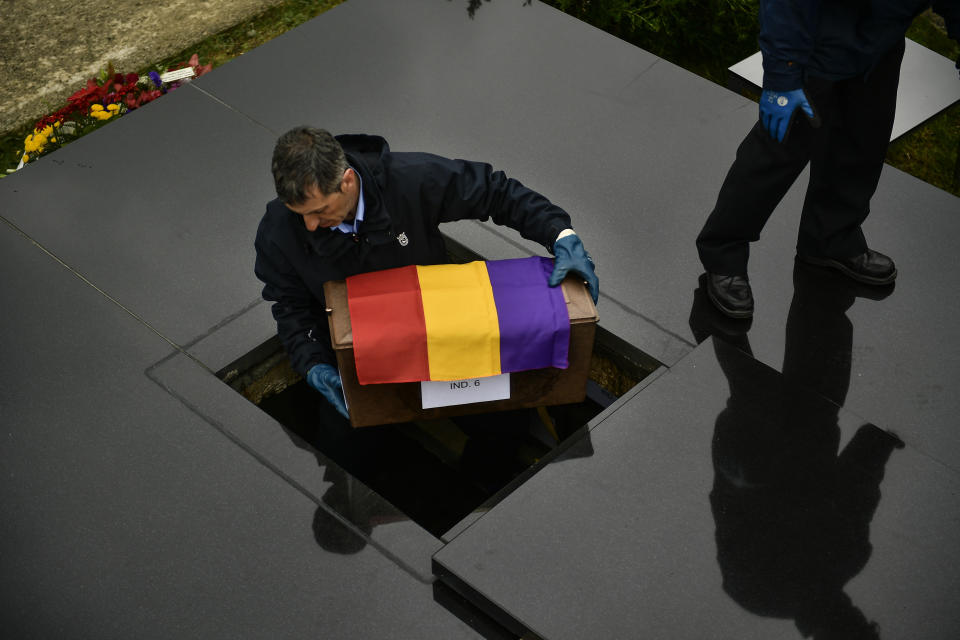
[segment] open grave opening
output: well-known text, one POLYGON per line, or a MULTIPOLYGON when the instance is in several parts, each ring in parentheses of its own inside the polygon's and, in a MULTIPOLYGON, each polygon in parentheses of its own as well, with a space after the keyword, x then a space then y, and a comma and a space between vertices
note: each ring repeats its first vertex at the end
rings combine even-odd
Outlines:
MULTIPOLYGON (((585 401, 577 403, 357 428, 350 427, 291 367, 279 340, 275 337, 222 370, 218 376, 280 423, 298 446, 317 452, 334 462, 426 530, 439 538, 475 510, 488 508, 525 480, 531 469, 575 434, 579 434, 591 419, 657 367, 657 363, 600 328, 595 344, 585 401)), ((331 477, 334 487, 325 499, 349 501, 350 482, 331 477)), ((590 447, 577 447, 578 455, 589 455, 590 447)))
MULTIPOLYGON (((334 484, 323 499, 345 501, 334 509, 342 514, 349 505, 354 477, 433 535, 440 537, 475 511, 488 509, 518 486, 540 465, 579 435, 585 440, 564 455, 584 456, 592 453, 585 427, 590 420, 661 365, 658 361, 597 325, 590 362, 586 397, 583 402, 383 425, 352 428, 291 367, 278 338, 270 340, 221 370, 217 376, 280 423, 297 445, 317 452, 336 463, 350 478, 329 478, 334 484)), ((483 258, 458 241, 445 238, 451 262, 467 262, 483 258)))

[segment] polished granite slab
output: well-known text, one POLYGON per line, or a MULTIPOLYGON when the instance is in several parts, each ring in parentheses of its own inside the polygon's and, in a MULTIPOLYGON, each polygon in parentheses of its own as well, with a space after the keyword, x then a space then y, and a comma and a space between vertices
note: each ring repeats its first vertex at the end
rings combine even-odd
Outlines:
MULTIPOLYGON (((955 347, 960 336, 956 319, 960 313, 960 274, 943 266, 952 262, 960 226, 960 200, 886 165, 864 229, 871 246, 895 258, 899 274, 894 287, 876 288, 859 286, 834 273, 814 268, 794 268, 793 247, 800 201, 792 196, 776 211, 760 241, 752 247, 751 280, 757 307, 753 322, 746 327, 757 359, 782 370, 797 328, 803 325, 809 347, 823 353, 836 348, 836 356, 848 360, 851 372, 843 406, 881 422, 909 443, 955 470, 960 470, 960 433, 956 428, 960 399, 951 391, 960 379, 960 352, 955 347), (804 325, 793 322, 800 317, 804 325)), ((678 303, 674 323, 689 323, 700 283, 691 279, 683 311, 678 303)))
MULTIPOLYGON (((8 310, 0 316, 0 420, 2 481, 0 492, 0 625, 6 638, 310 637, 341 638, 480 637, 435 601, 431 585, 317 498, 240 446, 147 374, 148 367, 171 354, 172 345, 0 220, 0 270, 7 275, 0 286, 8 310)), ((210 374, 191 361, 166 378, 167 384, 195 382, 210 374)), ((243 399, 232 397, 230 420, 242 418, 243 399)))
MULTIPOLYGON (((337 516, 350 523, 363 534, 363 539, 348 541, 344 548, 359 550, 370 544, 425 584, 431 581, 430 556, 442 547, 442 541, 430 533, 291 430, 279 424, 216 377, 181 353, 158 362, 147 370, 147 375, 195 413, 202 420, 316 503, 315 517, 290 526, 313 527, 319 545, 334 551, 341 536, 336 522, 337 516)), ((318 423, 323 415, 317 412, 318 423)))
MULTIPOLYGON (((496 1, 483 5, 472 20, 458 4, 420 0, 402 6, 378 0, 353 0, 199 81, 202 89, 276 130, 306 121, 338 131, 371 131, 384 134, 396 150, 425 150, 492 161, 571 211, 576 228, 596 260, 601 283, 600 326, 668 366, 677 362, 697 344, 687 319, 701 269, 694 244, 739 143, 756 119, 756 104, 543 5, 496 1), (275 69, 273 59, 340 60, 361 24, 389 57, 365 48, 350 64, 372 72, 316 81, 302 90, 309 99, 277 105, 268 96, 242 91, 240 77, 260 77, 277 91, 293 82, 298 70, 275 69), (430 37, 413 36, 428 24, 430 37)), ((941 266, 952 259, 960 199, 887 166, 864 228, 871 245, 893 256, 901 267, 897 291, 881 303, 858 303, 846 314, 854 326, 848 407, 888 420, 904 438, 954 468, 960 469, 960 435, 953 427, 960 402, 945 390, 960 377, 960 356, 942 346, 956 342, 958 274, 941 266)), ((758 307, 752 330, 758 359, 779 369, 793 291, 793 257, 797 225, 807 179, 805 171, 774 213, 759 242, 753 245, 750 275, 758 307)), ((492 260, 544 252, 542 248, 491 224, 469 222, 444 225, 446 235, 492 260)))
POLYGON ((212 375, 275 335, 276 326, 253 272, 253 233, 272 185, 268 164, 273 134, 189 85, 46 158, 0 183, 4 219, 39 243, 37 253, 52 263, 59 259, 77 274, 76 287, 102 292, 130 313, 132 322, 139 321, 182 352, 142 362, 139 368, 220 434, 227 446, 238 447, 317 504, 300 524, 308 533, 313 526, 320 544, 328 533, 334 546, 344 535, 338 517, 352 523, 362 536, 345 536, 356 551, 369 545, 424 584, 431 580, 429 557, 442 543, 368 488, 291 434, 212 375))
MULTIPOLYGON (((896 139, 960 100, 960 83, 954 61, 947 58, 907 38, 905 52, 901 68, 895 120, 890 140, 896 139)), ((751 84, 758 92, 763 80, 762 54, 758 52, 730 67, 729 72, 751 84)))
MULTIPOLYGON (((365 130, 384 134, 397 149, 426 149, 449 155, 488 159, 568 208, 600 270, 602 327, 669 366, 696 345, 686 321, 700 269, 692 241, 711 207, 736 145, 755 119, 755 104, 544 5, 498 0, 484 4, 471 20, 462 3, 422 0, 401 4, 379 0, 351 0, 178 91, 0 182, 5 216, 155 328, 216 370, 263 342, 273 330, 267 307, 259 301, 259 284, 248 272, 253 258, 249 243, 264 202, 273 195, 266 166, 273 135, 290 126, 308 121, 338 131, 365 130), (348 49, 355 73, 303 82, 301 69, 340 60, 348 49), (119 184, 139 187, 121 189, 105 207, 98 196, 119 184), (362 37, 367 45, 354 53, 349 45, 362 37), (216 341, 226 325, 237 336, 216 341), (249 92, 250 77, 264 88, 249 92), (129 157, 145 145, 152 153, 129 157), (276 61, 304 60, 302 67, 276 61), (298 99, 274 99, 293 91, 298 99)), ((939 266, 950 258, 959 199, 887 167, 865 229, 873 245, 893 255, 902 267, 898 292, 880 305, 857 305, 851 406, 864 409, 880 404, 899 427, 916 430, 926 450, 960 452, 949 423, 959 406, 943 389, 960 374, 958 360, 939 346, 954 339, 956 277, 939 266)), ((788 194, 754 248, 751 272, 758 308, 754 330, 758 358, 779 367, 783 328, 790 302, 793 243, 806 175, 788 194)), ((444 226, 447 234, 489 258, 514 257, 544 250, 494 225, 468 222, 444 226)))
MULTIPOLYGON (((122 635, 245 635, 251 628, 327 637, 471 637, 472 633, 431 602, 422 562, 437 544, 401 521, 389 521, 383 504, 343 478, 213 378, 212 373, 263 342, 274 330, 252 271, 252 233, 272 190, 266 162, 275 136, 301 123, 386 135, 394 148, 489 160, 569 209, 600 269, 602 327, 677 369, 706 333, 690 319, 699 270, 692 240, 709 210, 739 140, 755 119, 755 104, 541 4, 493 0, 470 20, 461 2, 353 0, 0 182, 0 214, 89 281, 54 286, 61 267, 20 237, 1 259, 6 273, 29 274, 5 281, 5 299, 26 300, 4 324, 3 423, 10 444, 0 458, 18 479, 2 488, 3 506, 19 514, 2 525, 4 594, 15 592, 1 622, 17 631, 33 619, 46 619, 40 636, 59 635, 69 620, 84 636, 99 636, 108 614, 122 635), (353 65, 354 74, 325 74, 329 61, 353 65), (321 547, 320 538, 362 551, 349 555, 321 547), (136 317, 96 297, 92 284, 136 317), (178 353, 150 328, 200 361, 178 353), (51 615, 44 606, 50 599, 63 605, 51 615), (104 306, 89 312, 87 293, 104 306), (341 497, 361 494, 358 509, 341 497)), ((948 393, 959 372, 952 350, 956 282, 941 266, 948 258, 958 200, 887 167, 867 230, 902 265, 899 287, 883 301, 859 300, 845 314, 853 326, 846 406, 899 432, 909 447, 892 453, 873 527, 873 556, 848 590, 868 617, 898 589, 907 604, 926 594, 925 621, 912 608, 901 625, 883 617, 882 625, 915 637, 939 637, 931 625, 956 630, 946 606, 957 598, 955 535, 956 401, 948 393), (918 584, 917 574, 938 561, 948 568, 918 584), (930 535, 916 540, 914 523, 930 535)), ((716 593, 722 573, 701 554, 684 558, 685 577, 698 586, 689 596, 669 580, 675 555, 709 542, 710 453, 693 425, 681 425, 635 446, 652 459, 649 474, 653 526, 641 536, 675 603, 712 603, 749 635, 757 621, 716 593), (654 472, 671 479, 679 435, 686 433, 698 459, 671 488, 698 494, 699 505, 671 504, 654 472)), ((627 513, 636 495, 605 493, 614 485, 588 464, 608 464, 607 447, 592 455, 547 466, 517 498, 530 519, 505 503, 467 529, 467 536, 493 526, 491 537, 475 548, 467 537, 440 554, 478 553, 487 543, 545 538, 544 551, 559 540, 590 540, 598 528, 578 520, 569 536, 545 533, 537 514, 557 509, 543 502, 549 477, 581 502, 627 513), (576 467, 585 470, 573 486, 560 481, 576 467)), ((756 357, 780 368, 794 291, 791 255, 802 188, 794 188, 773 217, 751 265, 759 312, 748 333, 756 357)), ((583 543, 582 558, 614 562, 554 597, 537 589, 579 565, 517 546, 550 567, 518 577, 517 585, 533 581, 522 610, 541 616, 560 603, 638 583, 623 557, 583 543)), ((511 257, 543 250, 489 224, 447 225, 449 235, 489 257, 511 257)), ((649 387, 612 413, 633 423, 647 420, 649 387)), ((666 596, 649 589, 651 619, 668 624, 666 596)), ((672 391, 674 405, 687 407, 700 388, 672 391)), ((706 386, 715 417, 724 405, 721 390, 706 386)), ((629 484, 644 469, 611 465, 629 484)), ((859 426, 852 414, 842 413, 845 439, 859 426)), ((649 401, 663 415, 673 410, 649 401)))
MULTIPOLYGON (((268 163, 275 136, 247 118, 188 85, 35 162, 0 182, 1 215, 174 343, 187 346, 260 303, 260 284, 253 275, 253 236, 272 185, 268 163)), ((253 333, 262 341, 268 337, 272 323, 262 323, 253 333)), ((243 354, 235 351, 230 360, 243 354)))
MULTIPOLYGON (((960 617, 952 604, 960 594, 960 474, 803 386, 804 367, 783 375, 748 357, 749 339, 732 333, 726 341, 710 339, 643 390, 623 399, 590 427, 593 456, 566 460, 547 467, 435 555, 436 570, 444 581, 545 640, 592 638, 723 638, 884 637, 953 638, 960 630, 960 617)), ((829 388, 842 387, 846 377, 841 363, 828 372, 829 388)))
MULTIPOLYGON (((657 288, 654 278, 677 271, 695 258, 688 223, 692 216, 702 219, 727 168, 724 164, 755 117, 755 105, 731 92, 543 4, 498 0, 484 4, 471 20, 463 3, 429 0, 398 3, 385 0, 352 0, 200 79, 196 86, 278 132, 306 122, 338 132, 368 132, 383 135, 395 150, 419 150, 486 161, 541 192, 571 212, 575 226, 597 261, 602 284, 601 321, 619 336, 662 361, 672 363, 692 348, 692 341, 664 323, 662 310, 676 291, 657 288), (341 64, 355 72, 334 75, 318 73, 305 83, 302 69, 320 69, 327 64, 341 64), (277 100, 274 96, 296 85, 300 100, 277 100), (256 78, 263 91, 247 91, 243 79, 256 78), (276 65, 278 59, 301 60, 301 65, 276 65)), ((443 226, 444 233, 492 259, 546 252, 538 245, 522 240, 513 230, 465 221, 443 226)))

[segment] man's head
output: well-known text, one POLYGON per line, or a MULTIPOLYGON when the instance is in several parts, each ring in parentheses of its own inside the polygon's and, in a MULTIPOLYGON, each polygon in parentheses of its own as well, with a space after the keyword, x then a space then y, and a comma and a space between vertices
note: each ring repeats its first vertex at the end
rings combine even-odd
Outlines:
POLYGON ((320 227, 328 228, 336 226, 345 220, 352 219, 355 214, 359 192, 359 179, 353 169, 349 168, 342 148, 330 133, 325 130, 307 127, 297 127, 282 135, 277 141, 272 158, 272 170, 278 197, 290 210, 302 217, 308 230, 313 231, 320 227))

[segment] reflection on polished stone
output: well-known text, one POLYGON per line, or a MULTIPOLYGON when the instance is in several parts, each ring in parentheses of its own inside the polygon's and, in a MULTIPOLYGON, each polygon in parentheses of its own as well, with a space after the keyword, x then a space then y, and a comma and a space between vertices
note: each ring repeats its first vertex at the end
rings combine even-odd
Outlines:
POLYGON ((738 603, 758 615, 794 619, 804 638, 880 638, 876 629, 844 591, 844 585, 861 571, 870 557, 869 525, 880 499, 880 486, 885 466, 893 450, 905 446, 897 438, 869 424, 862 425, 841 452, 837 405, 788 391, 786 377, 758 378, 731 345, 715 340, 716 354, 731 390, 727 405, 717 418, 713 442, 714 486, 709 498, 716 523, 717 554, 725 591, 738 603))
POLYGON ((886 462, 893 450, 905 446, 897 437, 868 424, 862 425, 841 452, 838 413, 850 384, 853 326, 845 314, 859 296, 882 300, 894 287, 870 287, 797 262, 793 272, 794 292, 786 324, 783 376, 764 378, 765 384, 739 366, 733 348, 752 355, 748 339, 749 323, 723 318, 706 299, 704 277, 697 289, 690 318, 691 328, 699 341, 708 333, 722 338, 714 342, 715 351, 730 388, 730 399, 717 418, 713 444, 715 483, 710 498, 716 525, 716 539, 725 592, 748 610, 761 615, 794 619, 804 637, 880 638, 874 626, 843 591, 843 586, 861 571, 870 556, 869 525, 880 498, 879 488, 886 462), (809 402, 809 398, 785 391, 784 384, 796 384, 814 390, 833 402, 809 402), (767 405, 780 408, 776 415, 766 415, 756 409, 767 405))
MULTIPOLYGON (((878 287, 858 283, 827 269, 796 262, 793 271, 793 295, 786 320, 782 374, 792 382, 811 389, 841 406, 845 403, 850 381, 854 328, 846 313, 858 298, 879 301, 893 293, 895 284, 878 287)), ((753 356, 748 335, 754 321, 730 319, 718 312, 707 298, 705 273, 699 279, 689 317, 690 328, 698 344, 712 335, 733 345, 753 356)))
MULTIPOLYGON (((819 394, 814 387, 841 400, 849 382, 848 332, 843 317, 850 295, 820 297, 816 306, 833 305, 835 317, 818 324, 802 322, 808 292, 799 272, 792 329, 797 337, 792 376, 781 374, 749 357, 748 324, 715 326, 726 337, 709 339, 643 390, 611 407, 590 430, 594 456, 547 467, 435 555, 435 573, 493 615, 501 614, 548 640, 606 637, 694 638, 721 636, 742 639, 893 638, 912 628, 918 637, 954 637, 960 625, 951 607, 930 606, 929 599, 960 592, 960 571, 954 567, 960 522, 955 513, 960 479, 885 430, 867 422, 819 394), (816 343, 836 350, 834 359, 815 352, 816 343)), ((702 314, 692 313, 693 324, 699 326, 702 314)))
POLYGON ((363 542, 352 538, 341 544, 338 529, 324 526, 341 516, 369 536, 377 526, 410 520, 438 538, 474 512, 487 509, 498 494, 522 480, 533 466, 601 410, 599 406, 588 399, 573 405, 496 412, 414 423, 354 428, 303 381, 262 402, 260 407, 280 423, 293 444, 315 455, 325 481, 331 483, 322 496, 313 524, 315 538, 322 548, 350 554, 363 549, 363 542))

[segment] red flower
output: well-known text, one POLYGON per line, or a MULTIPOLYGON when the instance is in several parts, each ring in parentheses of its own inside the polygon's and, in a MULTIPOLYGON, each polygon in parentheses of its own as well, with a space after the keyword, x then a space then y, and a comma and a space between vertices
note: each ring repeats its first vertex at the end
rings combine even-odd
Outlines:
POLYGON ((195 72, 195 76, 198 77, 212 70, 212 64, 202 65, 199 64, 199 57, 196 53, 191 56, 188 64, 193 67, 195 72))
MULTIPOLYGON (((158 98, 168 90, 179 86, 179 82, 166 86, 148 90, 139 86, 139 76, 135 73, 120 74, 115 72, 111 63, 106 70, 101 77, 105 79, 101 85, 96 78, 88 79, 85 86, 73 93, 67 100, 65 105, 55 112, 37 121, 35 128, 42 129, 46 126, 69 120, 78 120, 88 115, 91 106, 95 104, 107 105, 113 103, 124 103, 129 111, 158 98)), ((173 66, 170 70, 182 69, 188 66, 193 68, 196 78, 212 70, 212 64, 200 65, 198 54, 194 54, 187 62, 173 66)))

